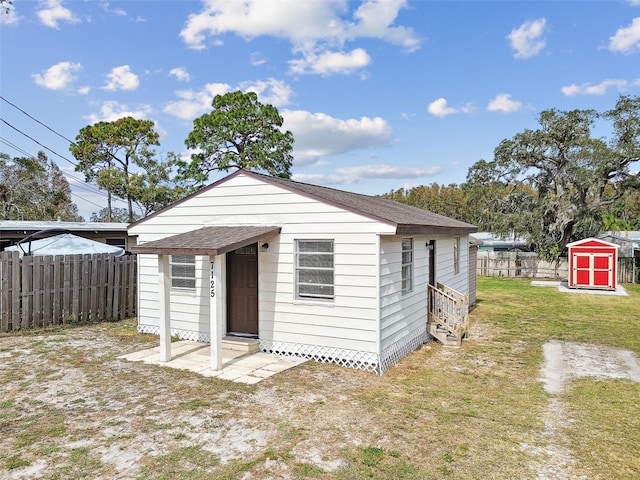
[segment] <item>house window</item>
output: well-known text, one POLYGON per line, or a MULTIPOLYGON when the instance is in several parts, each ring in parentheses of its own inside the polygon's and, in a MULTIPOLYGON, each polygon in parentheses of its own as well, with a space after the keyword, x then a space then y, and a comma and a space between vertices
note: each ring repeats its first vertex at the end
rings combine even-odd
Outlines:
POLYGON ((460 237, 455 237, 454 240, 453 251, 454 273, 454 274, 458 274, 460 270, 459 257, 460 245, 460 241, 461 241, 460 237))
POLYGON ((126 249, 126 240, 123 238, 107 238, 106 240, 106 244, 109 245, 118 247, 124 249, 126 249))
POLYGON ((296 275, 295 279, 296 287, 296 298, 303 299, 308 299, 331 300, 334 298, 334 244, 333 240, 296 240, 296 256, 295 263, 296 275))
POLYGON ((171 287, 175 289, 182 289, 195 290, 195 256, 191 255, 171 255, 170 259, 171 281, 171 287))
POLYGON ((413 286, 413 238, 402 238, 402 291, 403 293, 412 291, 413 286))

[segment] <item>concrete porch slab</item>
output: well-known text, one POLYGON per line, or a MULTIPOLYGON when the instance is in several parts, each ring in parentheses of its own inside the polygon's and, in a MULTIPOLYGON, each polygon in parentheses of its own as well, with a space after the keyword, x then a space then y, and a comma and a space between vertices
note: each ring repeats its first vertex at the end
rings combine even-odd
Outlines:
POLYGON ((144 363, 191 371, 204 376, 209 376, 241 383, 254 384, 266 378, 306 362, 306 358, 290 357, 282 357, 262 352, 248 353, 236 350, 222 349, 223 369, 216 371, 210 368, 210 345, 192 341, 178 341, 171 344, 172 359, 168 362, 160 362, 160 346, 120 356, 118 358, 130 361, 140 361, 144 363))

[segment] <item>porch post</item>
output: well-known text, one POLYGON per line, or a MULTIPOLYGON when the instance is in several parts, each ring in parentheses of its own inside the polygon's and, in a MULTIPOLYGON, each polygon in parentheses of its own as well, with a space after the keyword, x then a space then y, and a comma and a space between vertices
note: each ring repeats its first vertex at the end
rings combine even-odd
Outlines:
POLYGON ((170 272, 169 259, 168 255, 159 254, 158 258, 159 298, 159 325, 160 347, 160 362, 167 362, 171 360, 171 339, 170 316, 170 272))
POLYGON ((209 313, 210 321, 210 331, 211 369, 220 371, 223 367, 222 354, 222 337, 225 333, 224 324, 226 317, 225 299, 226 295, 225 280, 226 258, 223 254, 209 257, 210 263, 209 293, 210 301, 210 309, 209 313))

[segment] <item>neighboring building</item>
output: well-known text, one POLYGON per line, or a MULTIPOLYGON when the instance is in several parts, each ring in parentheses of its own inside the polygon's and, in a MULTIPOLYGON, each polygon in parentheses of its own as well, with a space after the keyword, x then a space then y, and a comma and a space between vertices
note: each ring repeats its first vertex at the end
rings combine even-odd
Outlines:
POLYGON ((34 240, 29 240, 6 248, 5 251, 13 251, 18 252, 22 255, 35 256, 74 255, 79 254, 85 255, 102 254, 109 254, 117 257, 126 254, 123 248, 110 245, 67 233, 57 235, 51 236, 34 240))
POLYGON ((502 236, 488 232, 477 232, 472 235, 480 242, 479 247, 479 251, 500 252, 528 251, 528 243, 527 239, 514 235, 507 237, 502 236))
POLYGON ((597 238, 620 246, 618 256, 621 258, 627 258, 640 257, 640 231, 609 231, 599 234, 597 238))
POLYGON ((224 335, 255 339, 262 351, 286 355, 297 355, 380 373, 431 338, 427 331, 427 286, 439 283, 465 294, 469 291, 469 234, 476 231, 476 226, 382 198, 361 195, 240 170, 189 196, 129 226, 129 234, 138 241, 130 250, 138 255, 138 329, 142 332, 160 334, 160 360, 170 360, 170 336, 211 343, 211 364, 214 369, 222 368, 221 346, 224 335))
POLYGON ((127 223, 85 222, 43 221, 14 221, 0 220, 0 251, 2 251, 7 247, 15 244, 29 235, 46 230, 51 230, 52 234, 59 233, 71 233, 78 236, 128 250, 129 244, 128 242, 127 223))

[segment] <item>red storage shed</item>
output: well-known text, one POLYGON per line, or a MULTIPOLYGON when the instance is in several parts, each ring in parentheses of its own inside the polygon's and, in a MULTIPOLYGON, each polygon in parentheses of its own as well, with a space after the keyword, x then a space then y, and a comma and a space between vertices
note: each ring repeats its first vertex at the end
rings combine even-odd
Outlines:
POLYGON ((594 238, 589 238, 568 244, 569 270, 568 287, 573 288, 586 288, 615 290, 617 286, 617 268, 618 245, 594 238))

